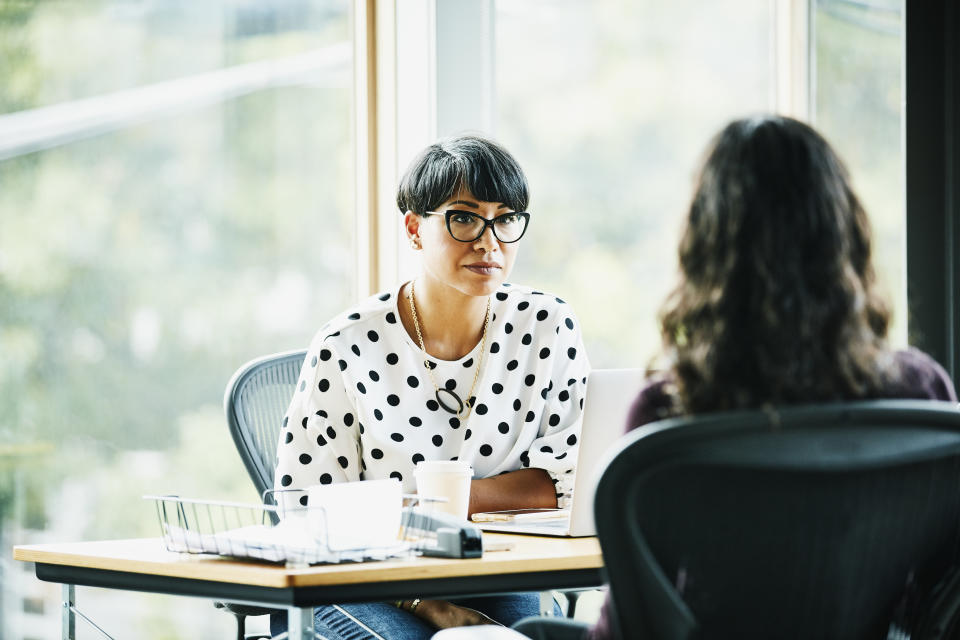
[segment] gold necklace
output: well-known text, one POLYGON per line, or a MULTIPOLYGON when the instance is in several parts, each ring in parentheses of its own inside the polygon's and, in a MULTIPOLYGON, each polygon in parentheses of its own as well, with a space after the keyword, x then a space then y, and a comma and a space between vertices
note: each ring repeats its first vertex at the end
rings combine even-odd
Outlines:
POLYGON ((409 300, 411 313, 420 346, 425 358, 424 363, 431 382, 435 389, 435 397, 438 404, 447 412, 455 415, 462 421, 468 418, 472 410, 471 400, 480 372, 490 320, 491 303, 488 297, 480 351, 473 381, 466 400, 461 399, 453 390, 439 387, 433 375, 433 369, 429 361, 429 356, 426 351, 419 323, 415 305, 414 288, 414 282, 411 280, 409 300), (440 394, 444 394, 455 402, 457 406, 448 405, 440 394))

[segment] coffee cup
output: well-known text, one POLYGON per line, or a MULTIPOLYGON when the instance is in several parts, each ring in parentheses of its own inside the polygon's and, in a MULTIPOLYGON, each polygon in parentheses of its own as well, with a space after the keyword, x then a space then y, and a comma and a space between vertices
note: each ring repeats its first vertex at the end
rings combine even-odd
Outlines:
POLYGON ((467 462, 453 461, 419 461, 414 472, 418 495, 425 508, 443 512, 463 520, 467 519, 473 470, 467 462))

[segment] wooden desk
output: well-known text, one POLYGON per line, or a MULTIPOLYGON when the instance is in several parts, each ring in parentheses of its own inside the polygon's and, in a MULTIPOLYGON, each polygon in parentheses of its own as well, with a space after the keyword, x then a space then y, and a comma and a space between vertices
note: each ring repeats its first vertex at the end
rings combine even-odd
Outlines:
POLYGON ((166 552, 161 539, 146 539, 16 546, 13 559, 35 563, 38 579, 64 584, 63 640, 74 639, 75 585, 90 586, 200 597, 289 609, 291 640, 312 637, 312 607, 318 604, 399 599, 407 597, 445 597, 600 586, 602 558, 597 538, 556 538, 485 533, 485 541, 513 543, 512 550, 487 552, 480 558, 467 560, 417 557, 408 559, 295 568, 214 557, 166 552))

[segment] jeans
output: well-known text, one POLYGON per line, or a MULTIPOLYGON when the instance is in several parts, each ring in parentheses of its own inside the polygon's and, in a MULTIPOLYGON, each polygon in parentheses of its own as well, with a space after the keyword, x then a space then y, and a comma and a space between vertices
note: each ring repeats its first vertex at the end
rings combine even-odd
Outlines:
MULTIPOLYGON (((314 608, 314 627, 316 632, 328 640, 428 640, 438 630, 415 615, 399 609, 387 602, 371 602, 336 605, 324 605, 314 608)), ((455 604, 482 612, 494 620, 508 627, 521 619, 539 614, 540 593, 517 593, 497 596, 463 598, 449 601, 455 604)), ((275 636, 287 629, 286 612, 271 615, 271 633, 275 636)), ((559 606, 554 602, 554 615, 562 615, 559 606)))

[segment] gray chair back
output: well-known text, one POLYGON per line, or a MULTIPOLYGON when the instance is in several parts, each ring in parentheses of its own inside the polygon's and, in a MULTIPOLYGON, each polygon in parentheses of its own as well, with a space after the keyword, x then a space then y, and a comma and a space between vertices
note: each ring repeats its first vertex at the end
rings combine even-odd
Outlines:
POLYGON ((235 444, 251 479, 260 495, 273 487, 273 477, 276 464, 276 449, 283 418, 294 392, 306 352, 300 350, 269 355, 250 361, 238 369, 229 382, 225 393, 224 406, 229 428, 235 444))
POLYGON ((899 609, 928 598, 929 591, 956 561, 960 534, 960 412, 952 402, 878 401, 711 414, 647 424, 625 436, 598 484, 595 506, 597 528, 611 587, 613 618, 623 637, 678 638, 883 638, 899 609))

